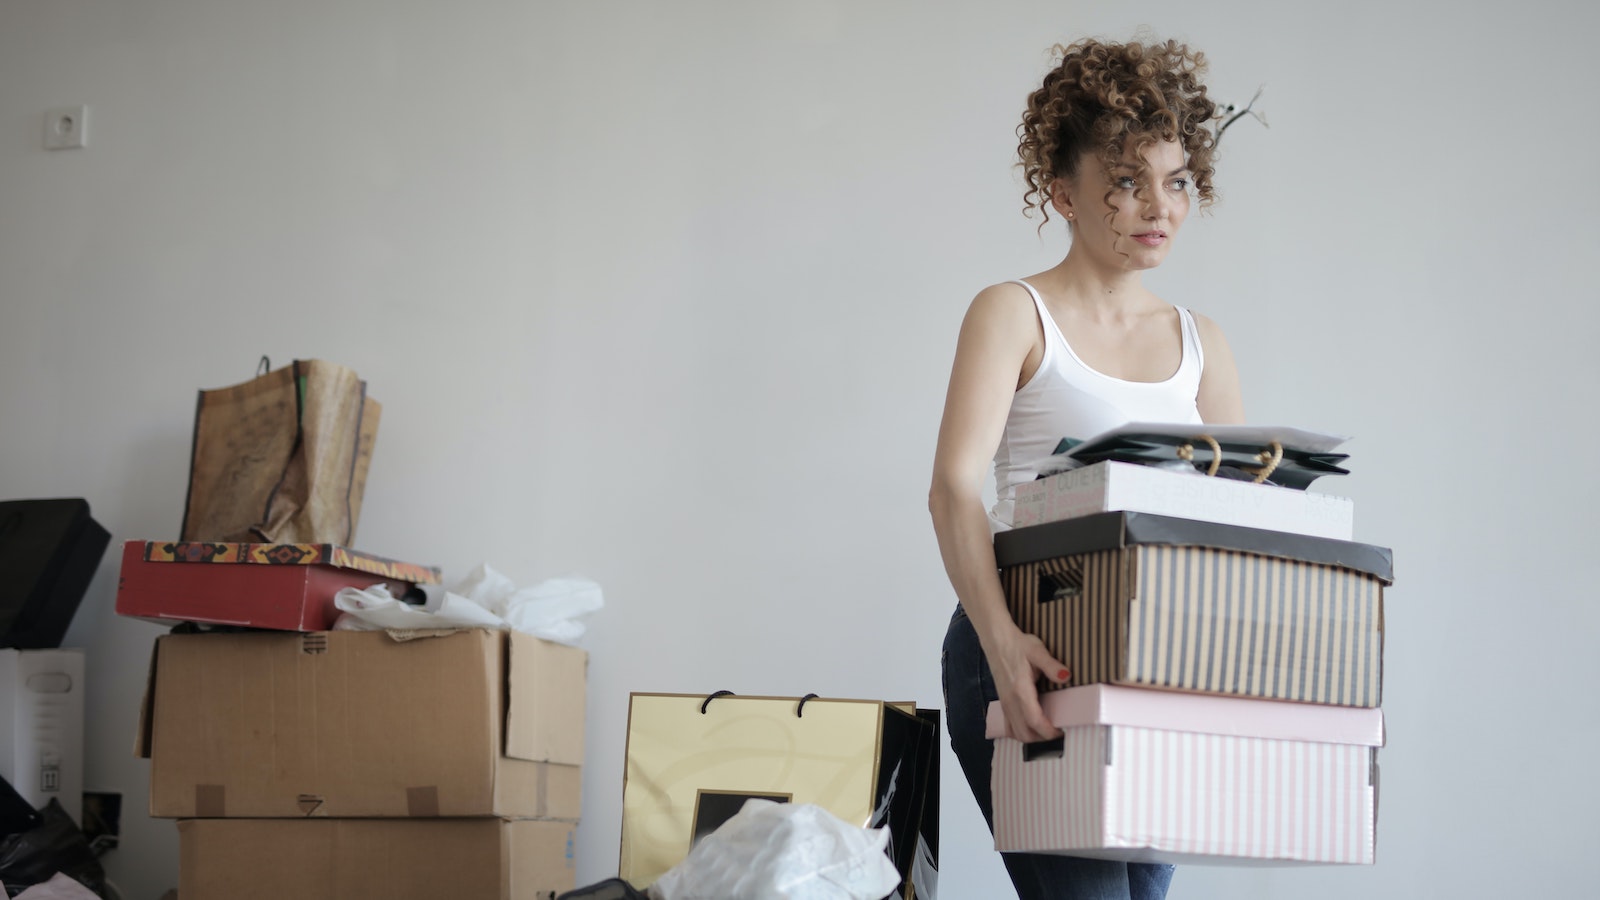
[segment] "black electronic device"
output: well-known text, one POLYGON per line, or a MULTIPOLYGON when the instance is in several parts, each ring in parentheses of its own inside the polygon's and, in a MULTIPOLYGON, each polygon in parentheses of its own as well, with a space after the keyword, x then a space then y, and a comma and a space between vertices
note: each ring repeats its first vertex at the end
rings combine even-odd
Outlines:
POLYGON ((91 517, 87 500, 73 499, 0 500, 0 648, 43 649, 60 647, 60 643, 101 561, 111 535, 91 517))

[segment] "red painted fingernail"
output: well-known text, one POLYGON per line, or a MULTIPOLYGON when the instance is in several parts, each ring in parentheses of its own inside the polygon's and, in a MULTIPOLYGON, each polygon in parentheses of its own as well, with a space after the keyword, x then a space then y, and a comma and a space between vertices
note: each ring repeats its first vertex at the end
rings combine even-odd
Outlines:
POLYGON ((1063 668, 1058 671, 1057 680, 1060 681, 1065 681, 1069 679, 1071 674, 1068 669, 1063 668))

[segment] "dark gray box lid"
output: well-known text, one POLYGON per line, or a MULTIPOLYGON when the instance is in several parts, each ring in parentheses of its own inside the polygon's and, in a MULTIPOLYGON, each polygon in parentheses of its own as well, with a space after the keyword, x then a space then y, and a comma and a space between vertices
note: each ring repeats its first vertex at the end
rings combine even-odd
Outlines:
POLYGON ((1360 543, 1137 512, 1117 511, 1025 527, 999 533, 994 540, 997 566, 1006 568, 1063 556, 1143 545, 1195 546, 1251 553, 1345 568, 1373 576, 1387 585, 1394 581, 1391 549, 1360 543))

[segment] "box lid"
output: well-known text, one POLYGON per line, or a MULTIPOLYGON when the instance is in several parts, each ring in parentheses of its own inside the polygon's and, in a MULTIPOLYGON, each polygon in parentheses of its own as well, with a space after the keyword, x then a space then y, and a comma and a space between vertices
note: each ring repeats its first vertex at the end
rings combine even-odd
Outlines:
POLYGON ((1143 544, 1197 546, 1258 554, 1346 568, 1375 577, 1387 585, 1393 582, 1392 550, 1368 544, 1136 512, 1117 511, 1014 529, 995 535, 996 563, 1003 568, 1073 554, 1123 548, 1143 544))
MULTIPOLYGON (((1126 726, 1218 735, 1381 747, 1384 742, 1384 724, 1381 709, 1254 699, 1095 684, 1048 692, 1039 698, 1046 717, 1060 728, 1094 724, 1126 726)), ((998 701, 990 704, 986 721, 986 737, 1005 737, 1005 718, 998 701)))
POLYGON ((441 582, 440 568, 400 561, 332 544, 276 543, 242 543, 183 541, 131 541, 127 543, 142 547, 141 558, 147 562, 203 564, 245 564, 283 566, 301 566, 320 565, 359 571, 398 581, 431 584, 441 582))

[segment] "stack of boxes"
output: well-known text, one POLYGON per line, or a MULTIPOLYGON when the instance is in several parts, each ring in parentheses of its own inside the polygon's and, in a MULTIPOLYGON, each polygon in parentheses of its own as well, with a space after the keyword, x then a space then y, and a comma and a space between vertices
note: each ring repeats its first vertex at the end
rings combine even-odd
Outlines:
POLYGON ((1073 671, 1069 686, 1042 685, 1041 706, 1064 733, 1059 741, 1029 746, 1008 738, 997 704, 991 711, 988 734, 996 739, 993 781, 996 849, 1169 863, 1219 862, 1372 863, 1375 853, 1377 749, 1384 741, 1381 710, 1382 592, 1393 576, 1389 550, 1352 542, 1349 499, 1109 462, 1039 480, 1019 490, 1015 520, 1023 526, 996 537, 996 556, 1012 616, 1073 671))
MULTIPOLYGON (((180 820, 180 896, 186 900, 213 898, 460 898, 464 900, 547 900, 574 886, 573 840, 579 814, 587 656, 582 651, 517 633, 477 629, 406 634, 330 631, 334 582, 373 583, 362 554, 316 545, 175 545, 132 542, 126 547, 118 612, 160 620, 235 622, 293 630, 223 630, 165 635, 156 642, 137 749, 151 760, 150 815, 180 820)), ((437 572, 381 560, 412 580, 437 580, 437 572)))

